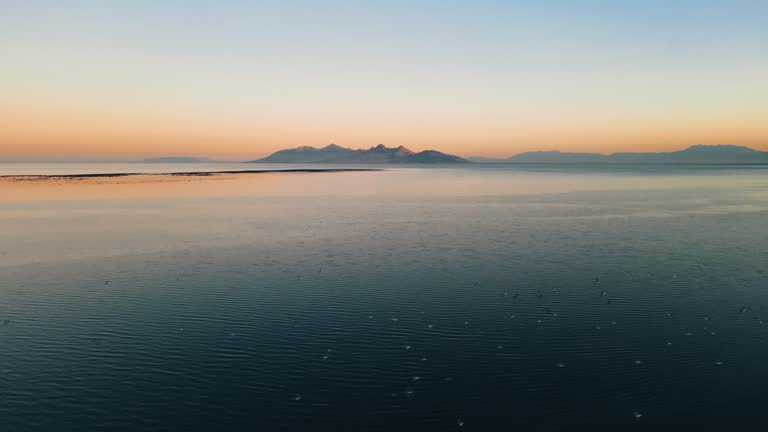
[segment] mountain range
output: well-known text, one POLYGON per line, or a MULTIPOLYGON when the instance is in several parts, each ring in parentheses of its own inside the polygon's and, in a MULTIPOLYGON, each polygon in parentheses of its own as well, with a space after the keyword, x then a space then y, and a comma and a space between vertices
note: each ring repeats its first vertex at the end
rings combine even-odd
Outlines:
POLYGON ((300 147, 278 151, 264 158, 252 161, 254 163, 350 163, 373 164, 399 164, 426 163, 430 164, 449 163, 465 163, 469 161, 460 157, 433 150, 427 150, 419 152, 414 152, 402 146, 395 148, 386 147, 382 144, 366 149, 353 149, 331 144, 321 148, 309 146, 300 147))
MULTIPOLYGON (((552 164, 768 164, 768 152, 737 145, 694 145, 682 150, 669 152, 624 152, 608 154, 552 151, 537 151, 521 153, 507 158, 472 157, 466 159, 453 155, 433 150, 414 152, 402 146, 394 148, 387 147, 382 144, 366 149, 353 149, 331 144, 321 148, 306 146, 281 150, 261 159, 248 161, 250 163, 278 163, 282 164, 303 163, 331 163, 344 164, 348 163, 369 164, 448 164, 474 162, 481 163, 552 164)), ((146 159, 141 162, 147 163, 202 163, 211 162, 209 158, 172 156, 146 159)))
POLYGON ((629 152, 608 154, 563 152, 557 151, 538 151, 522 153, 508 158, 498 158, 472 157, 468 159, 473 162, 496 163, 533 163, 571 164, 575 163, 588 164, 761 164, 768 163, 768 152, 760 151, 748 147, 733 145, 693 145, 683 150, 668 152, 651 152, 647 153, 629 152))

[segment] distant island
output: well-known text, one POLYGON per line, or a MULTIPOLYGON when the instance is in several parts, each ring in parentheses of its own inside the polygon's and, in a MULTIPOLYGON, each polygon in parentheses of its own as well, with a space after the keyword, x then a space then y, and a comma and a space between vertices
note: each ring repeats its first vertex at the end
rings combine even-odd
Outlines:
POLYGON ((629 152, 608 154, 564 152, 556 151, 539 151, 522 153, 508 158, 492 158, 478 157, 468 158, 472 161, 484 163, 557 164, 768 164, 768 153, 743 146, 731 145, 694 145, 683 150, 670 152, 642 153, 629 152))
POLYGON ((366 149, 353 149, 343 147, 333 144, 320 148, 307 146, 290 149, 281 150, 261 159, 248 161, 252 163, 280 163, 284 164, 295 163, 334 163, 387 164, 418 164, 465 163, 470 162, 460 157, 433 150, 427 150, 419 152, 412 151, 402 146, 395 148, 386 147, 382 144, 366 149))
POLYGON ((206 163, 211 162, 209 158, 191 157, 187 157, 173 156, 171 157, 165 157, 151 158, 145 159, 140 162, 144 163, 206 163))

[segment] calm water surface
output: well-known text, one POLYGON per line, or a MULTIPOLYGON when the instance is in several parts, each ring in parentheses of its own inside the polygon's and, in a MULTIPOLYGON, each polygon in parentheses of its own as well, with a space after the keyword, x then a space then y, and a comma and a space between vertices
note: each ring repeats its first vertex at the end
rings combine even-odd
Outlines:
POLYGON ((157 185, 59 185, 0 191, 0 431, 70 431, 247 430, 280 431, 529 431, 704 430, 763 429, 768 396, 768 254, 768 169, 757 167, 625 167, 470 166, 457 168, 397 168, 376 173, 268 174, 157 185))

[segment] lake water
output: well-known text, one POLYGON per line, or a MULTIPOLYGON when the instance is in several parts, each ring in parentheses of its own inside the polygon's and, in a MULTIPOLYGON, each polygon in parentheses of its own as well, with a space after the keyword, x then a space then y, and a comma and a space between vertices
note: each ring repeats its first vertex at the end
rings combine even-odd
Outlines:
MULTIPOLYGON (((768 245, 768 167, 665 166, 589 167, 475 165, 458 167, 393 168, 378 172, 263 174, 153 184, 24 185, 0 188, 0 431, 157 431, 168 430, 351 431, 541 431, 704 430, 763 429, 768 393, 768 245)), ((101 172, 104 167, 63 165, 1 165, 0 174, 101 172)), ((191 166, 154 166, 154 172, 189 171, 191 166)))

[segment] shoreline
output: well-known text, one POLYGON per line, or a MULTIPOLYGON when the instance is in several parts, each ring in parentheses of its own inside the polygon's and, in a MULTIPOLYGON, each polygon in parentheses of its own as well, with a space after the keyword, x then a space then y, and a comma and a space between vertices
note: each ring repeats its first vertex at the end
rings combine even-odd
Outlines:
MULTIPOLYGON (((312 168, 302 169, 291 169, 196 171, 146 173, 134 172, 62 174, 36 174, 0 175, 0 203, 26 201, 145 198, 191 197, 214 196, 234 196, 260 194, 269 195, 275 184, 290 184, 305 182, 309 180, 298 180, 299 174, 383 171, 378 169, 316 169, 312 168), (298 174, 281 176, 280 174, 298 174), (251 174, 264 174, 259 176, 251 174)), ((309 181, 309 183, 324 183, 324 181, 309 181)))
POLYGON ((368 168, 330 168, 326 169, 320 168, 301 168, 297 169, 280 169, 246 170, 204 171, 171 172, 157 173, 128 172, 120 173, 94 173, 72 174, 20 174, 0 175, 0 180, 21 181, 51 180, 117 178, 137 176, 152 176, 161 177, 165 176, 176 177, 208 177, 220 175, 258 174, 279 173, 320 173, 343 172, 361 172, 382 171, 382 169, 368 168))

